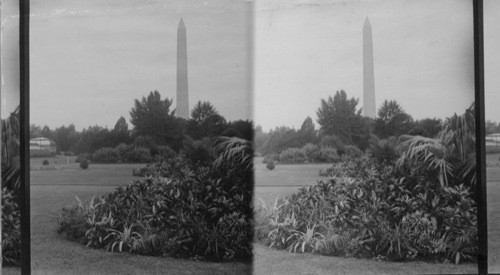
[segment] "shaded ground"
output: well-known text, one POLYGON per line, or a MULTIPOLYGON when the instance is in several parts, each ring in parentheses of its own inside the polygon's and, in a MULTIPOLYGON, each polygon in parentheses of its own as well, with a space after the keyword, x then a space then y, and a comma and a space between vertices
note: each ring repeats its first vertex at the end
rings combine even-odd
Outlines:
POLYGON ((140 167, 144 165, 100 165, 92 164, 88 170, 82 170, 73 162, 67 165, 63 163, 54 170, 31 171, 31 197, 32 269, 34 274, 194 274, 247 274, 251 272, 251 265, 242 263, 217 263, 197 262, 180 259, 140 256, 127 253, 113 253, 92 249, 64 239, 56 233, 58 218, 61 208, 71 205, 76 202, 75 195, 81 197, 90 197, 94 194, 100 194, 112 191, 120 184, 126 184, 132 180, 131 171, 133 167, 140 167))
MULTIPOLYGON (((371 260, 325 256, 307 253, 303 254, 297 254, 271 249, 261 244, 254 244, 254 274, 402 274, 407 273, 416 274, 458 274, 462 273, 471 274, 477 273, 477 264, 464 264, 456 265, 449 263, 445 264, 441 263, 411 262, 402 263, 375 261, 371 260)), ((319 176, 319 169, 324 169, 331 166, 327 164, 285 165, 277 165, 273 171, 266 170, 261 158, 256 158, 255 163, 255 196, 269 203, 280 197, 296 192, 301 186, 312 185, 318 180, 324 180, 328 178, 319 176)), ((255 201, 258 208, 260 200, 255 201)), ((500 194, 500 187, 496 192, 500 194)), ((500 203, 496 209, 500 209, 500 203)), ((499 246, 496 251, 500 251, 499 246)))

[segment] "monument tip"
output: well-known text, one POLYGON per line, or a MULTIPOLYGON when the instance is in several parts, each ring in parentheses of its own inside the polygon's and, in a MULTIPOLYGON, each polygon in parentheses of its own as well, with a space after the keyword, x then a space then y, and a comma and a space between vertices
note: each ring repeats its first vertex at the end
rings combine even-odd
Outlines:
POLYGON ((367 16, 365 19, 364 26, 371 26, 370 22, 367 16))
POLYGON ((181 17, 178 27, 181 28, 185 28, 185 25, 182 17, 181 17))

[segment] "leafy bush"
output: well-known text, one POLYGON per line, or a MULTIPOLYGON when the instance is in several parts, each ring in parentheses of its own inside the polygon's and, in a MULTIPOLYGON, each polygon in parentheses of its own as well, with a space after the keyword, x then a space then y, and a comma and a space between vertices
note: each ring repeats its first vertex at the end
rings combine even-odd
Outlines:
POLYGON ((20 257, 20 211, 19 207, 16 202, 16 198, 13 193, 6 188, 2 188, 2 237, 2 259, 4 265, 19 265, 20 257))
POLYGON ((345 151, 345 146, 341 139, 338 136, 334 135, 327 135, 322 137, 320 143, 320 147, 329 147, 337 149, 338 154, 342 156, 345 151))
POLYGON ((252 211, 251 205, 252 199, 253 169, 252 162, 253 152, 249 144, 238 139, 231 139, 220 142, 216 148, 219 156, 213 165, 201 165, 181 155, 170 159, 152 164, 147 167, 150 177, 135 181, 127 186, 120 187, 105 196, 92 198, 90 201, 78 200, 78 204, 62 212, 58 232, 70 239, 76 240, 88 246, 115 252, 127 251, 147 255, 166 255, 193 258, 201 257, 214 260, 251 259, 253 234, 252 211))
POLYGON ((310 143, 308 143, 302 147, 302 149, 304 152, 309 163, 310 162, 315 162, 315 154, 320 150, 318 146, 314 144, 310 143))
POLYGON ((159 160, 164 160, 172 158, 176 156, 176 152, 168 146, 159 146, 158 149, 158 154, 156 155, 156 159, 159 160))
POLYGON ((269 170, 273 170, 275 168, 275 164, 273 160, 269 160, 266 164, 266 168, 269 170))
POLYGON ((473 261, 477 252, 477 224, 476 205, 470 187, 463 185, 448 187, 442 187, 437 179, 430 175, 422 175, 419 170, 409 166, 403 173, 390 165, 382 165, 373 159, 353 159, 337 164, 332 171, 335 178, 329 181, 320 181, 314 186, 304 187, 297 193, 282 199, 277 205, 276 210, 268 217, 269 227, 266 242, 270 246, 295 252, 305 252, 362 257, 383 257, 389 260, 422 260, 449 259, 457 263, 461 261, 473 261))
POLYGON ((348 145, 346 146, 345 147, 345 155, 350 156, 348 157, 358 158, 363 156, 363 151, 359 149, 359 148, 354 145, 348 145))
POLYGON ((89 163, 87 159, 86 160, 85 158, 81 160, 80 163, 80 168, 85 169, 87 169, 89 167, 89 163))
POLYGON ((121 143, 115 147, 118 152, 119 158, 122 162, 126 162, 126 158, 127 154, 128 154, 133 150, 133 146, 128 144, 122 143, 121 143))
POLYGON ((117 149, 108 147, 98 149, 95 153, 94 151, 93 156, 92 158, 94 163, 114 163, 118 162, 119 158, 119 154, 117 149))
POLYGON ((337 152, 337 150, 333 148, 329 147, 323 147, 318 151, 316 151, 313 155, 314 162, 323 163, 332 163, 340 161, 341 158, 337 152))
POLYGON ((381 163, 389 164, 393 164, 399 156, 398 149, 398 142, 396 138, 392 137, 385 139, 380 140, 376 137, 372 137, 370 141, 370 145, 369 150, 371 157, 381 163))
POLYGON ((146 163, 151 162, 153 158, 152 157, 149 150, 147 148, 139 147, 133 147, 125 153, 124 158, 123 156, 122 162, 133 163, 146 163))
POLYGON ((279 158, 280 163, 284 163, 297 164, 306 162, 306 156, 305 152, 301 149, 297 148, 288 148, 280 153, 279 158))
POLYGON ((49 161, 46 159, 44 159, 42 163, 42 165, 47 166, 49 165, 49 161))

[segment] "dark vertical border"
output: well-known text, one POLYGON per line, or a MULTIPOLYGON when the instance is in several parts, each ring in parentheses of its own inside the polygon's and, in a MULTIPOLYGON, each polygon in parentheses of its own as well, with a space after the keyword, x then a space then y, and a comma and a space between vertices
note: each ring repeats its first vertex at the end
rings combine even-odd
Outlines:
POLYGON ((20 221, 21 233, 21 274, 31 274, 30 233, 30 185, 29 152, 29 4, 29 0, 19 0, 20 27, 19 32, 20 60, 20 170, 21 185, 19 192, 21 223, 20 221))
MULTIPOLYGON (((254 142, 255 138, 255 127, 254 106, 255 108, 254 99, 254 28, 255 24, 254 1, 246 1, 244 9, 246 20, 245 32, 246 38, 246 67, 247 71, 246 80, 246 95, 248 99, 248 103, 247 110, 252 122, 252 152, 255 152, 254 142)), ((250 209, 254 210, 255 188, 255 172, 254 159, 252 159, 252 164, 253 170, 251 178, 250 209)), ((251 265, 248 271, 248 275, 254 274, 255 266, 255 255, 252 253, 250 260, 251 265)), ((252 235, 255 235, 255 226, 252 226, 252 235)), ((254 211, 251 211, 251 219, 254 220, 254 211)), ((253 239, 249 244, 253 251, 253 239)))
POLYGON ((486 188, 485 133, 484 89, 484 46, 483 23, 483 0, 473 0, 474 26, 474 58, 475 102, 476 145, 477 193, 478 236, 478 274, 487 274, 488 270, 488 254, 487 221, 487 203, 486 188))

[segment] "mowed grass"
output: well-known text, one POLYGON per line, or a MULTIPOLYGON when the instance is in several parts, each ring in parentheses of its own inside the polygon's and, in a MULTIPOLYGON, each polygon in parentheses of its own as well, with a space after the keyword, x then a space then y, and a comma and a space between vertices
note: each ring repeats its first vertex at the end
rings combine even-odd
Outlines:
MULTIPOLYGON (((464 264, 456 265, 449 263, 410 262, 400 263, 328 256, 306 253, 291 253, 270 248, 257 242, 254 246, 254 274, 405 274, 473 274, 478 272, 477 264, 464 264)), ((299 187, 313 185, 319 180, 325 180, 329 178, 319 176, 319 169, 326 169, 332 165, 325 164, 288 165, 278 164, 273 171, 268 170, 262 162, 262 158, 256 158, 254 163, 255 167, 255 208, 259 208, 262 200, 267 203, 271 203, 278 197, 283 197, 298 191, 299 187)))
MULTIPOLYGON (((65 240, 64 238, 57 234, 58 216, 63 207, 68 207, 76 203, 75 196, 89 198, 93 195, 105 194, 114 190, 117 186, 127 184, 133 180, 131 168, 144 167, 140 164, 91 164, 87 170, 80 169, 74 161, 69 164, 58 162, 55 170, 39 170, 31 171, 31 245, 32 269, 34 274, 247 274, 251 273, 251 265, 237 262, 233 263, 214 263, 162 257, 153 257, 134 255, 127 253, 114 253, 88 248, 83 245, 65 240)), ((43 161, 38 159, 33 161, 43 161)))
POLYGON ((493 167, 487 167, 487 173, 486 177, 487 183, 487 208, 488 230, 488 269, 490 273, 500 273, 500 200, 498 199, 500 196, 500 166, 493 167))

